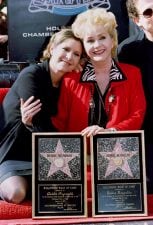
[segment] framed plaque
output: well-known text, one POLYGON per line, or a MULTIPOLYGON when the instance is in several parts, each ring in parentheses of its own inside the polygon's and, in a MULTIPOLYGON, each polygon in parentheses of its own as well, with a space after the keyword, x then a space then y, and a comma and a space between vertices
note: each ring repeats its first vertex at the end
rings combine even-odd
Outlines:
POLYGON ((65 217, 87 217, 87 205, 86 176, 86 159, 85 155, 86 149, 86 143, 83 136, 78 133, 33 133, 32 139, 33 147, 33 172, 32 177, 33 181, 32 198, 32 214, 33 218, 49 218, 56 217, 54 218, 65 217))
POLYGON ((129 131, 125 132, 119 131, 118 132, 102 133, 92 137, 91 140, 92 155, 91 159, 92 165, 92 200, 92 211, 93 217, 120 216, 138 216, 147 215, 147 205, 146 182, 145 164, 144 141, 144 135, 143 131, 129 131))

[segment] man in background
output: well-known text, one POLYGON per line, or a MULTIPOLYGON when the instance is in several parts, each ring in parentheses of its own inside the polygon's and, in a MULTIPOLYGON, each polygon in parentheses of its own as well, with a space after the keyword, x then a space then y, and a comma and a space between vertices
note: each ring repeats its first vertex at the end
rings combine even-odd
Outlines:
MULTIPOLYGON (((153 150, 153 0, 127 0, 126 5, 127 3, 127 8, 129 16, 133 21, 141 30, 138 34, 125 40, 119 45, 118 52, 118 60, 127 63, 135 65, 141 69, 143 85, 147 102, 147 110, 142 129, 144 129, 145 135, 145 145, 146 161, 147 181, 147 185, 148 193, 153 193, 153 174, 152 170, 153 150)), ((133 78, 134 80, 134 73, 133 78)))

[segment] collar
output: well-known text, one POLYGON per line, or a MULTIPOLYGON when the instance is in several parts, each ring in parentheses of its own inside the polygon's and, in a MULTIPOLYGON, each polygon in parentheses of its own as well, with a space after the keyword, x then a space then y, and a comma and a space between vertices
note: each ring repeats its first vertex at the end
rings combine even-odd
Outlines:
MULTIPOLYGON (((87 61, 87 62, 82 73, 81 78, 81 82, 96 82, 96 77, 95 73, 94 68, 90 61, 87 61)), ((126 80, 126 78, 122 71, 119 68, 116 62, 114 61, 116 60, 112 60, 112 65, 110 73, 110 82, 115 81, 115 82, 122 81, 126 80)))

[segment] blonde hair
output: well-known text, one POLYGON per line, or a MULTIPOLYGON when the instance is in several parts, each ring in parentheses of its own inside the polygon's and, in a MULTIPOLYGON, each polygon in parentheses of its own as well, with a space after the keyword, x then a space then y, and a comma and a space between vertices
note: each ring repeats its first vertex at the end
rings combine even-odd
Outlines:
POLYGON ((138 1, 139 0, 127 0, 126 3, 127 8, 129 17, 133 19, 136 18, 140 17, 139 16, 139 13, 137 8, 136 5, 138 1))
POLYGON ((55 46, 60 44, 66 40, 69 39, 73 39, 80 42, 82 46, 83 49, 83 45, 81 39, 75 36, 72 30, 72 29, 67 28, 63 28, 62 30, 52 35, 52 37, 51 37, 49 42, 47 46, 43 52, 43 57, 42 55, 41 61, 43 61, 47 59, 50 59, 51 55, 50 50, 52 46, 55 46))
POLYGON ((113 40, 114 42, 114 46, 112 49, 112 57, 115 57, 118 43, 118 38, 117 29, 117 24, 115 16, 112 12, 107 12, 107 10, 103 8, 93 8, 95 9, 90 9, 79 14, 76 18, 72 25, 72 29, 77 38, 83 39, 86 28, 91 26, 98 25, 102 25, 107 31, 113 40))

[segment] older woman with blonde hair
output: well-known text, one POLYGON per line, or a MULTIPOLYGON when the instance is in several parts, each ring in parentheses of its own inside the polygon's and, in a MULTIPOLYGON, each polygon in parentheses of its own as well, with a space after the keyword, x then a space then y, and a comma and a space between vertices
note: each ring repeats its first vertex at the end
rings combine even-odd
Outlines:
POLYGON ((72 29, 75 35, 83 41, 85 51, 88 57, 88 60, 84 67, 84 70, 79 75, 73 72, 64 77, 59 101, 58 104, 58 114, 54 117, 52 117, 52 121, 55 127, 60 131, 81 131, 82 135, 86 135, 88 136, 96 134, 99 132, 125 130, 131 130, 140 129, 143 121, 146 107, 146 103, 142 86, 140 70, 134 66, 126 64, 119 63, 114 60, 117 46, 117 25, 115 17, 113 13, 109 12, 102 8, 94 8, 81 13, 77 17, 72 25, 72 29))
MULTIPOLYGON (((114 14, 101 8, 93 8, 95 9, 88 10, 78 15, 72 25, 72 29, 75 35, 83 41, 84 46, 88 59, 84 67, 83 72, 79 74, 74 72, 70 73, 64 77, 61 88, 60 97, 58 103, 58 111, 57 115, 52 117, 52 121, 57 130, 63 132, 79 132, 88 137, 96 134, 100 132, 110 132, 124 130, 136 130, 141 128, 146 108, 146 104, 141 79, 141 75, 139 69, 131 65, 116 62, 114 58, 115 56, 117 45, 117 26, 114 14)), ((88 160, 88 197, 91 197, 90 182, 91 184, 90 169, 90 148, 87 148, 88 160)))

